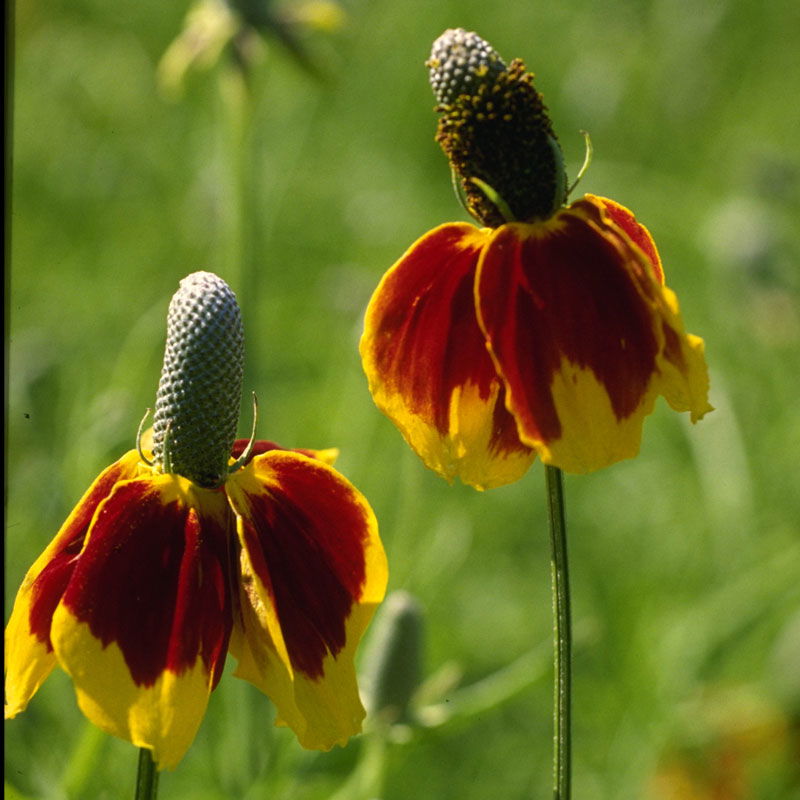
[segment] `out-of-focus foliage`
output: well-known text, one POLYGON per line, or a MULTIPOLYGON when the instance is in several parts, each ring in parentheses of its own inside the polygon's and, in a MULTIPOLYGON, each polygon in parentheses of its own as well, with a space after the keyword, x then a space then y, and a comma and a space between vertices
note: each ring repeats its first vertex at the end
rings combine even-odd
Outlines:
MULTIPOLYGON (((259 435, 293 447, 340 447, 339 466, 375 506, 390 559, 392 588, 413 593, 424 615, 422 674, 437 685, 418 723, 386 741, 374 762, 376 732, 329 754, 304 753, 286 730, 273 729, 270 701, 239 681, 223 679, 197 740, 178 770, 161 777, 164 798, 331 798, 366 763, 380 763, 385 800, 547 796, 550 790, 551 676, 531 654, 548 646, 551 628, 548 548, 540 467, 514 485, 483 494, 444 483, 424 469, 371 402, 356 351, 364 305, 382 274, 419 235, 441 222, 464 218, 433 136, 436 121, 424 63, 433 40, 448 26, 475 29, 506 57, 523 56, 544 93, 573 176, 584 157, 580 129, 590 130, 596 155, 580 189, 610 196, 635 210, 659 242, 669 284, 679 293, 687 329, 705 337, 716 411, 693 428, 661 406, 647 422, 639 458, 567 483, 575 619, 581 634, 575 662, 575 796, 584 800, 799 798, 800 496, 796 490, 799 429, 797 352, 800 342, 800 159, 797 152, 800 6, 794 2, 654 0, 553 3, 354 0, 340 6, 332 26, 314 25, 314 4, 266 3, 276 23, 240 24, 205 71, 182 72, 180 98, 164 92, 162 58, 185 29, 189 3, 22 0, 15 4, 9 221, 6 601, 95 474, 133 443, 139 420, 156 395, 168 300, 183 275, 200 268, 216 271, 237 290, 245 313, 248 389, 259 393, 259 435), (496 698, 447 717, 448 699, 465 709, 461 683, 496 698), (506 688, 492 693, 498 671, 506 688)), ((66 676, 56 670, 23 716, 6 724, 6 781, 21 797, 130 797, 137 759, 131 747, 86 728, 66 676)))

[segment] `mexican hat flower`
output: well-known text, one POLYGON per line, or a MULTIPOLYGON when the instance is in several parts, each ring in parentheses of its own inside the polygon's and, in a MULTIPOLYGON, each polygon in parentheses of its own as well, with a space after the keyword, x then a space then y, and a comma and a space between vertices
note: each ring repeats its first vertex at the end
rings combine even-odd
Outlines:
POLYGON ((238 661, 237 675, 264 691, 277 706, 277 724, 291 727, 305 748, 328 749, 359 732, 364 713, 357 690, 353 661, 356 646, 386 588, 387 566, 374 515, 365 498, 330 465, 336 451, 289 450, 268 442, 235 440, 242 385, 243 335, 238 303, 226 283, 211 273, 196 272, 183 280, 169 307, 165 358, 157 396, 151 449, 141 442, 99 475, 22 581, 6 631, 6 718, 21 713, 56 664, 63 668, 73 681, 81 711, 99 728, 149 750, 159 768, 173 768, 187 751, 199 727, 229 651, 238 661))
POLYGON ((652 237, 630 210, 610 199, 589 194, 565 206, 568 192, 561 151, 540 95, 521 59, 506 65, 495 50, 473 32, 447 30, 434 44, 428 66, 440 116, 437 135, 466 208, 482 227, 460 222, 441 224, 418 239, 386 273, 369 302, 360 349, 371 392, 378 407, 390 417, 426 464, 450 481, 456 477, 480 489, 513 482, 526 471, 537 454, 546 463, 570 472, 586 473, 638 454, 644 418, 662 394, 673 409, 689 412, 694 422, 710 410, 702 339, 685 332, 675 294, 665 286, 661 261, 652 237))

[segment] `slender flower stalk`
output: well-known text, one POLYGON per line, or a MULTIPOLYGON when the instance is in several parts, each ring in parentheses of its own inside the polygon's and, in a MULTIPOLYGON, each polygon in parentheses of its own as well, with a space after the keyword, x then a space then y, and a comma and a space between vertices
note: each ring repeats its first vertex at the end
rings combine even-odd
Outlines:
POLYGON ((285 54, 314 81, 325 81, 326 73, 316 53, 308 47, 308 33, 315 30, 330 33, 341 27, 347 15, 336 0, 312 0, 287 4, 261 0, 192 0, 179 32, 163 53, 158 66, 158 83, 164 95, 173 100, 182 96, 192 73, 216 70, 219 92, 217 137, 223 170, 220 207, 222 214, 222 245, 219 258, 232 286, 238 291, 245 321, 257 313, 259 284, 257 277, 263 263, 259 232, 264 230, 264 201, 259 192, 265 161, 254 123, 259 105, 257 75, 265 65, 267 49, 277 42, 285 54))
POLYGON ((219 99, 218 106, 220 158, 223 167, 223 181, 224 245, 221 253, 226 270, 241 299, 243 317, 245 321, 257 314, 259 286, 257 278, 260 266, 258 232, 260 211, 264 205, 258 189, 263 172, 266 168, 262 148, 258 147, 254 124, 257 103, 247 65, 235 61, 224 65, 219 78, 219 99))
POLYGON ((158 793, 158 784, 159 774, 149 749, 145 748, 140 748, 139 752, 137 776, 134 800, 156 800, 158 793))
POLYGON ((572 629, 567 544, 566 507, 563 485, 563 473, 556 467, 545 465, 545 473, 549 528, 551 548, 551 573, 553 604, 554 636, 554 745, 553 766, 554 800, 569 800, 571 793, 571 721, 572 695, 572 629))

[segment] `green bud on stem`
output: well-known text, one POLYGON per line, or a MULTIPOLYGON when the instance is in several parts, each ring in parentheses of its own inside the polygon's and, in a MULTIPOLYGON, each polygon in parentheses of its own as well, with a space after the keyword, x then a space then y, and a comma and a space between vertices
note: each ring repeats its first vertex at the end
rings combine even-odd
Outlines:
POLYGON ((369 647, 364 657, 362 678, 370 712, 389 724, 413 722, 413 713, 411 707, 412 699, 422 680, 423 638, 423 612, 417 600, 406 592, 400 590, 388 595, 376 620, 369 647))

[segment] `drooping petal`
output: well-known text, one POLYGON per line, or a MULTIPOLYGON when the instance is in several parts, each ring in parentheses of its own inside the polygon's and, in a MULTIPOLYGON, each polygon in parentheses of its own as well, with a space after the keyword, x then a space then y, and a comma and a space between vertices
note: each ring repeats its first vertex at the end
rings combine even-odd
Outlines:
POLYGON ((223 490, 202 489, 177 475, 153 475, 119 483, 96 511, 85 545, 53 619, 52 640, 58 661, 73 679, 80 707, 90 720, 104 730, 150 750, 160 768, 174 768, 190 745, 204 714, 209 695, 222 673, 232 621, 232 565, 233 519, 223 490))
POLYGON ((707 400, 709 387, 708 372, 704 356, 704 342, 700 337, 685 333, 675 293, 665 286, 665 278, 662 265, 655 242, 647 229, 636 219, 630 210, 610 199, 586 194, 586 200, 601 207, 604 214, 603 225, 605 229, 615 228, 616 232, 628 237, 634 249, 639 248, 659 284, 663 287, 659 307, 663 337, 663 346, 659 353, 659 376, 657 393, 663 395, 674 410, 690 412, 691 421, 695 422, 712 409, 707 400))
POLYGON ((700 345, 684 333, 673 294, 660 283, 644 239, 637 244, 613 219, 625 219, 619 206, 610 217, 607 202, 585 198, 542 223, 505 225, 495 231, 479 265, 475 294, 479 316, 498 370, 506 384, 509 408, 517 420, 520 438, 539 452, 543 460, 571 472, 589 472, 638 453, 643 418, 651 411, 657 394, 664 394, 675 407, 691 407, 693 420, 707 412, 707 378, 700 345))
MULTIPOLYGON (((286 450, 301 453, 310 457, 319 459, 330 465, 335 462, 339 454, 338 448, 330 448, 319 450, 296 448, 287 448, 274 442, 267 440, 257 440, 253 442, 247 463, 256 456, 272 450, 286 450)), ((231 453, 233 462, 240 457, 248 446, 249 440, 245 439, 238 439, 234 442, 231 453)))
POLYGON ((273 450, 257 457, 228 480, 229 501, 239 517, 242 581, 242 613, 231 641, 231 651, 239 662, 236 675, 249 681, 270 696, 278 709, 277 724, 291 726, 303 747, 325 750, 359 732, 364 713, 358 694, 353 659, 356 646, 386 588, 387 566, 374 515, 364 497, 332 468, 322 462, 295 452, 273 450))
POLYGON ((535 455, 520 442, 514 421, 505 408, 504 389, 489 355, 475 315, 473 287, 478 259, 491 233, 460 222, 440 226, 419 239, 385 275, 369 303, 360 348, 364 367, 375 403, 394 422, 425 464, 450 481, 458 475, 464 482, 482 489, 515 481, 528 469, 535 455))
POLYGON ((139 459, 136 451, 129 451, 119 460, 104 470, 93 483, 75 507, 53 540, 28 571, 17 594, 5 634, 5 717, 11 718, 22 712, 56 663, 50 636, 52 617, 71 577, 93 516, 100 502, 108 496, 117 481, 135 477, 139 459))
POLYGON ((663 285, 665 281, 661 260, 655 242, 646 227, 641 224, 630 210, 613 200, 603 197, 591 195, 585 195, 585 201, 600 206, 606 215, 606 226, 612 224, 629 239, 631 244, 639 248, 646 261, 651 267, 653 275, 659 283, 663 285))
POLYGON ((659 373, 658 392, 663 395, 673 409, 680 412, 689 411, 691 422, 696 422, 714 408, 708 403, 709 381, 708 371, 704 356, 705 346, 703 339, 693 334, 685 334, 679 310, 677 298, 671 290, 665 287, 662 326, 664 345, 658 360, 659 373))

